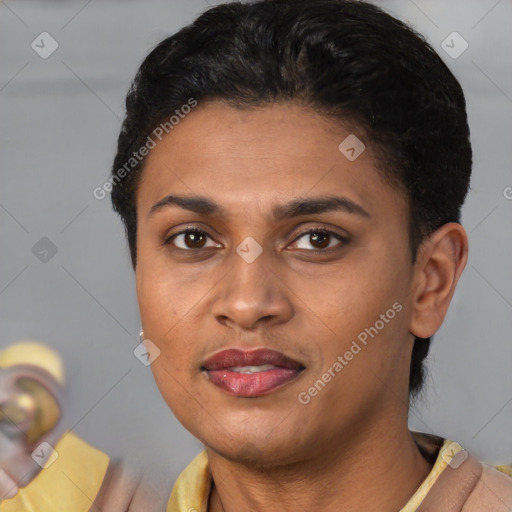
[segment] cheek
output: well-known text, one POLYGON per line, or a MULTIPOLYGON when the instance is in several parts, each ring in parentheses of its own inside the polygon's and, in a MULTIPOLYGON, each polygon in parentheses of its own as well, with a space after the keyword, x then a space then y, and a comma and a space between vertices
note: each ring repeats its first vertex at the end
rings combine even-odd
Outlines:
MULTIPOLYGON (((401 268, 406 268, 390 254, 386 255, 384 249, 376 248, 372 253, 355 257, 353 263, 340 270, 335 278, 326 280, 323 296, 318 294, 317 308, 326 313, 327 322, 336 333, 354 336, 366 328, 371 326, 397 302, 402 303, 406 289, 406 280, 401 268)), ((396 317, 394 309, 389 315, 396 317)))
POLYGON ((181 281, 180 273, 178 268, 173 268, 168 264, 163 266, 162 258, 150 257, 142 252, 136 270, 136 284, 137 296, 142 323, 146 333, 151 334, 162 341, 163 333, 172 328, 179 318, 184 316, 190 307, 186 292, 188 288, 181 281))
POLYGON ((199 316, 204 314, 204 304, 207 299, 209 287, 205 278, 199 278, 197 272, 185 273, 179 265, 172 265, 159 256, 150 258, 145 255, 141 258, 137 268, 136 283, 140 315, 145 337, 150 339, 160 349, 160 357, 151 365, 158 385, 177 387, 177 382, 189 379, 197 357, 198 342, 201 335, 199 316))
POLYGON ((325 361, 323 371, 333 367, 339 355, 343 358, 343 379, 337 379, 359 386, 368 386, 372 388, 374 384, 379 384, 378 379, 367 380, 371 371, 385 380, 391 377, 406 353, 407 344, 403 342, 407 333, 407 316, 406 305, 408 269, 404 256, 382 245, 358 257, 345 270, 341 268, 337 275, 325 280, 326 289, 323 296, 318 295, 315 303, 315 311, 319 311, 329 329, 322 329, 326 333, 321 336, 325 361))
POLYGON ((201 406, 204 402, 201 398, 196 397, 195 387, 189 380, 188 374, 184 372, 180 363, 174 356, 166 351, 162 351, 160 356, 151 366, 151 370, 156 384, 161 395, 168 407, 184 427, 192 433, 197 429, 197 418, 204 414, 201 406))

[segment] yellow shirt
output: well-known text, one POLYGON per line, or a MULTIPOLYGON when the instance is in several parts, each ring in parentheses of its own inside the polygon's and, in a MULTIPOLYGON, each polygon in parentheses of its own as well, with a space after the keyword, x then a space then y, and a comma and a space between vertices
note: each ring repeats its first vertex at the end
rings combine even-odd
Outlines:
POLYGON ((0 500, 0 512, 88 512, 104 478, 110 459, 108 455, 93 447, 69 431, 62 436, 55 447, 58 457, 51 465, 44 469, 25 487, 20 489, 16 496, 7 500, 0 500))
MULTIPOLYGON (((204 450, 197 455, 180 475, 176 481, 167 506, 166 512, 207 512, 208 500, 212 485, 212 476, 209 468, 207 452, 204 450)), ((416 432, 411 432, 422 452, 435 456, 437 452, 437 457, 429 474, 414 494, 400 512, 415 512, 418 507, 443 471, 456 454, 463 449, 458 443, 416 432)), ((496 468, 508 474, 512 474, 512 468, 508 466, 500 466, 496 468)))
MULTIPOLYGON (((43 469, 29 485, 21 489, 15 497, 0 502, 0 512, 88 512, 103 482, 110 461, 109 456, 93 447, 69 431, 60 439, 55 448, 59 456, 47 469, 43 469)), ((212 477, 209 466, 207 452, 203 449, 190 463, 177 479, 170 494, 163 495, 162 503, 167 502, 166 512, 207 512, 207 506, 212 484, 212 477)), ((458 443, 419 433, 411 432, 421 451, 435 461, 430 473, 400 512, 414 512, 452 459, 462 448, 458 443)), ((501 466, 496 468, 512 476, 512 468, 508 466, 501 466)), ((143 507, 139 510, 156 510, 148 505, 154 501, 149 495, 147 508, 143 507)), ((508 490, 508 481, 504 484, 508 490)))

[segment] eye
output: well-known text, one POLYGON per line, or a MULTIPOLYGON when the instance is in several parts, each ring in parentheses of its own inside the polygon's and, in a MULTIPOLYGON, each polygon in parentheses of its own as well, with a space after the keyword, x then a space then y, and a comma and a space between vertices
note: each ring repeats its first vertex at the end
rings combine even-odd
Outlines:
MULTIPOLYGON (((349 243, 349 239, 342 235, 326 228, 312 228, 302 233, 293 242, 299 246, 296 248, 309 250, 312 245, 314 250, 321 251, 327 249, 332 249, 333 245, 332 242, 335 242, 334 238, 341 242, 339 246, 345 245, 349 243), (310 236, 308 241, 306 235, 310 236)), ((335 243, 333 247, 337 247, 335 243)))
MULTIPOLYGON (((296 248, 310 250, 312 248, 317 251, 322 251, 336 247, 336 239, 339 246, 350 243, 347 237, 326 228, 312 228, 300 234, 294 241, 296 248), (309 235, 309 240, 305 237, 309 235)), ((197 228, 189 228, 172 235, 164 241, 166 245, 171 244, 175 247, 182 250, 190 251, 214 247, 221 247, 221 245, 216 243, 206 232, 197 228), (210 245, 207 245, 209 238, 211 241, 210 245)))
POLYGON ((220 247, 220 244, 213 243, 213 245, 207 246, 206 242, 208 238, 213 241, 205 231, 195 228, 189 228, 173 235, 166 240, 164 244, 171 244, 180 249, 185 250, 195 250, 210 247, 220 247))

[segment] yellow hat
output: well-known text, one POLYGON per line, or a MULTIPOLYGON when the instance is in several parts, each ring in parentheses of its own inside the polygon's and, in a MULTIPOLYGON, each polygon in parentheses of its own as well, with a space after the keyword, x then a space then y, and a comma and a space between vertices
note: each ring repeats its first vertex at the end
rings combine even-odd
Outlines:
POLYGON ((47 370, 63 387, 65 384, 65 379, 63 363, 59 354, 47 345, 43 343, 33 340, 22 340, 11 345, 0 351, 0 367, 8 367, 21 364, 31 364, 47 370))

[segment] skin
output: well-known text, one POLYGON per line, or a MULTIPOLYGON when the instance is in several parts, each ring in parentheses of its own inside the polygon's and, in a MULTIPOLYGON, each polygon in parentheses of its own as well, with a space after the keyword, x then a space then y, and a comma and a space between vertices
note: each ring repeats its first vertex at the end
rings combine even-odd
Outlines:
POLYGON ((395 512, 405 505, 432 468, 420 453, 407 427, 409 366, 414 336, 429 337, 440 327, 467 258, 467 238, 462 226, 450 222, 424 240, 413 265, 408 242, 408 208, 405 193, 382 180, 369 144, 355 161, 349 161, 337 147, 351 132, 363 140, 363 136, 298 105, 284 104, 239 110, 216 101, 199 105, 149 153, 137 193, 137 248, 136 285, 144 335, 162 351, 151 367, 162 396, 181 423, 206 446, 214 482, 208 511, 338 511, 374 510, 395 512), (264 347, 277 350, 302 363, 306 369, 294 380, 268 394, 254 398, 233 397, 212 384, 200 367, 206 358, 225 348, 251 349, 264 347), (334 195, 346 197, 366 210, 370 217, 344 211, 332 211, 275 221, 271 208, 295 199, 334 195), (360 332, 373 325, 397 301, 403 307, 307 405, 298 400, 349 348, 360 332), (169 195, 206 196, 226 208, 226 217, 203 215, 172 204, 150 214, 153 205, 169 195), (235 250, 250 235, 264 251, 252 264, 241 258, 235 250), (305 230, 325 227, 349 239, 345 243, 332 236, 319 242, 305 230), (192 225, 206 232, 199 246, 187 235, 170 238, 192 225))

